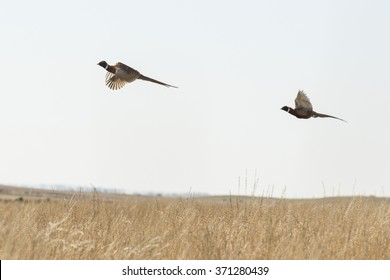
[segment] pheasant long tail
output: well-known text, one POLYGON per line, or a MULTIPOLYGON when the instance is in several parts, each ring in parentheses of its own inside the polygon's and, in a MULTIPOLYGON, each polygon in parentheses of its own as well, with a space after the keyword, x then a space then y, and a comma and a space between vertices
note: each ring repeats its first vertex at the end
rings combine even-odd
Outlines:
POLYGON ((141 74, 139 74, 141 75, 137 78, 140 79, 151 82, 159 84, 164 86, 169 87, 177 88, 176 86, 170 85, 156 80, 145 76, 141 74))
POLYGON ((346 120, 333 116, 325 114, 319 113, 313 111, 313 113, 312 117, 317 118, 317 117, 326 118, 332 118, 337 119, 342 121, 347 122, 346 120))

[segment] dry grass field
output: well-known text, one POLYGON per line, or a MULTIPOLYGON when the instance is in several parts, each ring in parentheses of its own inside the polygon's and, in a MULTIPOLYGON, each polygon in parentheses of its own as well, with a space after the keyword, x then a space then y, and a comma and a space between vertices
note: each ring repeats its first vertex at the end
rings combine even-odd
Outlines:
POLYGON ((385 198, 365 197, 345 197, 303 200, 244 197, 175 198, 79 193, 53 192, 11 188, 0 186, 0 259, 219 259, 390 259, 390 200, 385 198))

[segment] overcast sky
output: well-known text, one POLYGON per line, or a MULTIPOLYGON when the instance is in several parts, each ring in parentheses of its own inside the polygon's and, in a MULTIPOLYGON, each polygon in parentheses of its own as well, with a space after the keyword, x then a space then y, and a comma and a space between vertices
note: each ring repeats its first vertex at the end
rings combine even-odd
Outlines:
POLYGON ((0 122, 0 183, 22 185, 58 184, 119 189, 129 192, 236 194, 251 194, 257 181, 255 193, 288 197, 321 197, 325 195, 390 195, 390 75, 390 1, 179 1, 64 1, 38 0, 33 1, 5 1, 0 8, 1 59, 0 122), (105 87, 105 70, 96 64, 102 60, 112 64, 120 61, 138 70, 145 75, 180 88, 168 88, 141 80, 128 84, 117 92, 105 87), (293 107, 298 89, 304 90, 311 100, 315 111, 344 118, 348 123, 332 119, 298 119, 279 109, 285 105, 293 107))

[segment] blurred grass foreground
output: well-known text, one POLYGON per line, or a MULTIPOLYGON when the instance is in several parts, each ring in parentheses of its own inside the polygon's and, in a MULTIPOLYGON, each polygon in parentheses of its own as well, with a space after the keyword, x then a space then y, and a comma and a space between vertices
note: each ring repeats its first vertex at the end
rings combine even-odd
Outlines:
POLYGON ((258 197, 231 197, 176 198, 90 193, 57 193, 48 191, 15 193, 15 189, 2 187, 0 194, 0 259, 7 259, 173 259, 268 259, 272 260, 303 259, 390 259, 390 199, 371 197, 340 197, 317 199, 281 199, 258 197))

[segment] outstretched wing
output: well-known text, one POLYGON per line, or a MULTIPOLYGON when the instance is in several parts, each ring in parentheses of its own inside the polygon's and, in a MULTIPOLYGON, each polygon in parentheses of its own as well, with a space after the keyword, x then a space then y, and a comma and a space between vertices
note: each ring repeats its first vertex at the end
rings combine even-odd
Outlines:
POLYGON ((110 89, 115 90, 121 89, 127 82, 127 81, 121 79, 118 75, 108 72, 107 71, 106 77, 106 81, 105 79, 106 84, 110 89))
POLYGON ((295 100, 295 109, 301 109, 309 111, 312 111, 313 109, 312 105, 309 99, 305 93, 301 90, 300 89, 295 100))

